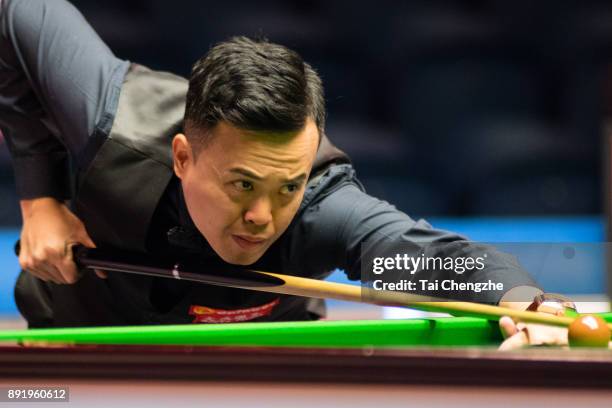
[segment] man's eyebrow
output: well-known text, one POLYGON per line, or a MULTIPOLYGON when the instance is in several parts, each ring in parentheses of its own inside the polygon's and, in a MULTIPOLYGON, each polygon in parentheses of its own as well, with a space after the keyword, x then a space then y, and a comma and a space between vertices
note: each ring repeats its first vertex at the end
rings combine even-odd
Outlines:
POLYGON ((246 169, 240 168, 233 168, 229 170, 230 173, 234 173, 248 177, 258 181, 263 179, 262 177, 246 169))
POLYGON ((298 184, 302 183, 307 178, 307 174, 305 173, 303 173, 299 175, 293 178, 293 179, 287 180, 285 181, 292 182, 298 184))
MULTIPOLYGON (((245 176, 258 181, 263 180, 263 177, 260 176, 246 169, 242 168, 232 168, 228 172, 245 176)), ((293 178, 284 180, 286 182, 302 183, 307 177, 307 173, 303 173, 293 178)))

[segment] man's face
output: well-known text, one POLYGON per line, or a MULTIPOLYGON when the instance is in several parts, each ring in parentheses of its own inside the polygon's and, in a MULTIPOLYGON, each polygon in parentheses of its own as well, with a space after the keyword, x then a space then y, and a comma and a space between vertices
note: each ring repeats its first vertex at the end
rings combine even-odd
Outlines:
POLYGON ((243 265, 248 265, 256 262, 286 229, 298 210, 316 154, 319 137, 316 125, 310 118, 300 131, 282 135, 241 130, 221 121, 211 131, 211 140, 199 153, 196 160, 185 135, 178 134, 173 141, 174 169, 181 181, 187 208, 196 226, 219 256, 228 263, 243 265))

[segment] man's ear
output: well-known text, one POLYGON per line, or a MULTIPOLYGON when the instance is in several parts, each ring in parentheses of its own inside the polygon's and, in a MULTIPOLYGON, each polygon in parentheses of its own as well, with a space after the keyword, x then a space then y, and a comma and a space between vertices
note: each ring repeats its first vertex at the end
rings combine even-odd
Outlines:
POLYGON ((172 143, 173 159, 173 163, 174 171, 177 176, 182 179, 185 174, 188 167, 193 164, 193 152, 189 143, 185 135, 181 133, 174 135, 172 143))

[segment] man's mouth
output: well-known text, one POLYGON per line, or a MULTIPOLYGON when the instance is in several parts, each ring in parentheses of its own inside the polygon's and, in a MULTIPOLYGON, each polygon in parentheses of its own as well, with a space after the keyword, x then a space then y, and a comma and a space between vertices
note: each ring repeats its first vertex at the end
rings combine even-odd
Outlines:
POLYGON ((240 247, 244 249, 249 250, 255 249, 261 247, 267 239, 266 238, 254 237, 242 235, 234 235, 233 233, 232 238, 240 247))

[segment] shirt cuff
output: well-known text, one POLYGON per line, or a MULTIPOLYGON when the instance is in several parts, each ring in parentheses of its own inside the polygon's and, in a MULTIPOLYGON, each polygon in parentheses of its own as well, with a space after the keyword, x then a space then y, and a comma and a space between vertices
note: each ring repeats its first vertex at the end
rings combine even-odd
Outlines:
POLYGON ((69 165, 67 152, 56 152, 37 155, 14 157, 12 158, 17 192, 20 199, 31 199, 43 197, 52 197, 62 201, 71 198, 69 165))

